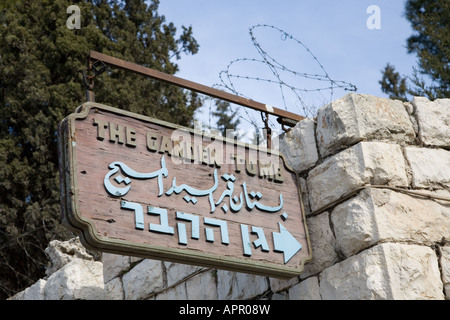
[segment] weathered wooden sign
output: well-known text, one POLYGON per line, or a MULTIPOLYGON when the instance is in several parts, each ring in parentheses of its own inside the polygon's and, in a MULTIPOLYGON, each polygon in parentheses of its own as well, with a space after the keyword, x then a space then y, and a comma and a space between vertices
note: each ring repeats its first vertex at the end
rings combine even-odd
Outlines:
POLYGON ((96 250, 230 270, 281 277, 291 277, 300 274, 305 263, 312 256, 296 174, 286 166, 283 156, 272 150, 262 149, 219 137, 211 137, 197 131, 88 101, 60 123, 58 133, 60 160, 61 202, 63 221, 78 234, 85 245, 96 250))

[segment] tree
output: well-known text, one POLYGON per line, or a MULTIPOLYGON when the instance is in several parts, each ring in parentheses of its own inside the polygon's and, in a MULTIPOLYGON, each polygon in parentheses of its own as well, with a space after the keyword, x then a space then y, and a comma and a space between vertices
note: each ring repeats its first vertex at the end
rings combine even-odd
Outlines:
MULTIPOLYGON (((49 0, 43 1, 17 1, 9 0, 0 7, 0 272, 0 298, 5 298, 33 283, 43 276, 47 259, 44 250, 52 239, 67 239, 71 234, 59 224, 59 184, 56 128, 59 122, 85 100, 85 91, 80 71, 86 68, 86 56, 89 50, 94 50, 172 74, 177 73, 178 65, 171 61, 171 57, 180 58, 182 53, 195 54, 199 47, 192 34, 192 28, 183 27, 182 34, 177 38, 174 23, 165 23, 165 17, 158 14, 158 1, 125 0, 121 1, 94 0, 88 1, 49 0), (68 5, 79 5, 81 16, 81 28, 70 30, 66 25, 68 5)), ((201 104, 199 96, 176 87, 122 71, 110 69, 95 79, 96 101, 123 109, 187 126, 192 124, 194 112, 201 104)))
POLYGON ((405 16, 410 22, 415 33, 407 39, 407 45, 408 53, 415 53, 418 58, 418 67, 413 69, 413 77, 401 78, 391 65, 387 65, 383 72, 383 79, 379 82, 382 86, 383 91, 393 97, 400 98, 406 97, 402 91, 406 88, 405 92, 411 95, 420 96, 426 96, 433 100, 437 98, 446 98, 450 97, 450 4, 448 0, 407 0, 405 7, 405 16), (426 76, 431 80, 431 84, 427 85, 427 81, 421 76, 426 76), (412 85, 406 86, 406 80, 410 80, 412 85))
POLYGON ((406 83, 406 78, 401 78, 398 72, 395 72, 395 67, 388 63, 384 70, 382 80, 378 82, 381 84, 382 91, 389 94, 389 98, 394 99, 405 101, 407 100, 406 94, 407 90, 406 83))
POLYGON ((237 112, 232 112, 230 105, 227 101, 217 100, 215 102, 216 106, 216 110, 212 112, 212 115, 218 118, 216 123, 219 130, 222 134, 223 137, 234 138, 238 139, 239 137, 237 131, 237 127, 240 123, 240 120, 236 118, 237 112))

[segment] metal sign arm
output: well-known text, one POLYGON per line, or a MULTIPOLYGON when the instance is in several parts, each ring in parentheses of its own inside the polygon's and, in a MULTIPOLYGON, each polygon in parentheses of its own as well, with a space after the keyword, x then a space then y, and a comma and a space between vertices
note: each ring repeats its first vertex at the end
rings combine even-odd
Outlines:
POLYGON ((91 50, 87 58, 90 60, 95 62, 100 61, 109 66, 115 67, 153 78, 162 81, 187 89, 194 91, 216 98, 220 99, 265 113, 274 115, 283 118, 293 120, 297 122, 303 120, 305 117, 252 100, 248 99, 213 88, 184 79, 171 75, 149 68, 127 61, 91 50))

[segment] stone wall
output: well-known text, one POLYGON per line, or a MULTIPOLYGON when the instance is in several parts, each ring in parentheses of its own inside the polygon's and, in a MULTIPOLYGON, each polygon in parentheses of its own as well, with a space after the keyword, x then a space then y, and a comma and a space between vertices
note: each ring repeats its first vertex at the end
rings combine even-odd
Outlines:
MULTIPOLYGON (((450 99, 431 101, 417 96, 411 103, 352 93, 319 109, 316 119, 304 119, 281 138, 279 144, 289 163, 301 176, 302 192, 313 254, 313 258, 300 276, 286 280, 166 262, 103 253, 103 292, 90 298, 126 299, 324 299, 450 299, 450 234, 450 99)), ((46 281, 44 299, 71 298, 62 294, 49 294, 49 286, 50 276, 46 281)), ((86 298, 81 294, 72 298, 86 298)))
POLYGON ((11 297, 10 300, 80 300, 105 299, 104 291, 103 268, 103 264, 99 261, 95 261, 93 256, 88 253, 77 237, 68 241, 63 242, 56 240, 51 241, 45 251, 49 258, 49 263, 46 270, 46 277, 37 281, 35 284, 11 297))

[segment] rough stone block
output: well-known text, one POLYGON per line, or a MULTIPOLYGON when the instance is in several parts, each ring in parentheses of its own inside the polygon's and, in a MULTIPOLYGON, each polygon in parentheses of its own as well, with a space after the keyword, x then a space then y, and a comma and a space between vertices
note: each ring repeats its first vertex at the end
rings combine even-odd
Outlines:
POLYGON ((289 300, 321 300, 318 278, 316 277, 311 277, 307 279, 294 286, 289 289, 289 300))
POLYGON ((286 289, 298 283, 299 282, 299 278, 298 277, 294 277, 289 279, 273 278, 269 278, 270 285, 271 291, 276 292, 278 292, 286 289))
POLYGON ((419 129, 417 120, 415 116, 415 110, 413 104, 409 102, 404 102, 404 105, 406 110, 408 114, 414 130, 415 136, 418 137, 419 133, 419 129))
POLYGON ((443 237, 450 238, 450 203, 439 203, 435 201, 423 198, 415 197, 385 189, 365 189, 355 197, 335 207, 331 214, 337 245, 342 253, 347 257, 351 256, 379 242, 412 242, 430 245, 440 241, 443 237))
POLYGON ((431 101, 424 97, 413 97, 412 104, 414 105, 419 125, 419 139, 425 144, 429 146, 445 147, 450 148, 450 99, 439 99, 431 101))
POLYGON ((47 280, 44 291, 46 300, 93 300, 104 299, 103 265, 97 261, 90 261, 79 259, 75 259, 56 272, 53 273, 47 280))
POLYGON ((158 294, 153 298, 156 300, 188 300, 187 295, 186 286, 185 282, 180 284, 174 287, 168 289, 158 294))
POLYGON ((127 300, 131 300, 146 299, 150 295, 163 289, 164 288, 162 272, 162 262, 149 259, 145 259, 124 275, 122 278, 124 293, 124 298, 127 300))
POLYGON ((309 198, 308 194, 307 183, 306 179, 299 177, 299 182, 301 194, 301 198, 302 202, 305 212, 305 216, 308 216, 311 212, 311 210, 309 202, 309 198))
MULTIPOLYGON (((284 292, 279 292, 273 293, 271 297, 270 296, 270 300, 289 300, 288 293, 287 291, 282 291, 284 292)), ((263 299, 264 301, 264 298, 263 299)))
POLYGON ((45 300, 45 290, 46 280, 42 279, 41 279, 36 282, 36 283, 22 291, 7 299, 10 300, 45 300))
POLYGON ((413 187, 424 188, 436 187, 437 188, 450 188, 450 151, 442 149, 434 149, 422 148, 406 147, 406 156, 412 170, 412 183, 413 187))
POLYGON ((49 244, 45 251, 50 260, 50 266, 46 270, 46 275, 49 276, 60 269, 65 265, 76 259, 81 259, 93 261, 95 259, 89 254, 88 254, 85 248, 81 243, 78 237, 66 241, 52 240, 49 244))
POLYGON ((217 280, 218 299, 221 300, 246 299, 250 299, 262 294, 269 289, 269 282, 266 277, 234 272, 222 270, 218 270, 217 275, 218 279, 217 280))
POLYGON ((339 259, 335 250, 336 241, 333 233, 330 227, 329 212, 324 212, 319 215, 307 218, 307 224, 312 250, 312 261, 306 264, 304 271, 300 274, 300 278, 305 278, 318 273, 337 262, 339 259))
POLYGON ((177 263, 169 262, 163 262, 165 266, 166 270, 167 281, 167 285, 170 286, 185 278, 196 271, 201 269, 201 267, 196 266, 177 263))
POLYGON ((384 243, 366 250, 326 269, 320 274, 320 292, 322 299, 327 300, 404 300, 408 299, 415 300, 425 299, 434 300, 444 300, 442 283, 435 253, 431 248, 422 246, 393 243, 384 243))
POLYGON ((117 277, 104 284, 105 298, 105 299, 110 300, 123 300, 124 298, 122 282, 121 278, 117 277))
POLYGON ((440 264, 442 272, 442 278, 444 286, 445 293, 446 299, 450 299, 450 246, 446 245, 448 246, 441 247, 439 248, 440 254, 440 264))
POLYGON ((217 275, 217 270, 208 270, 197 275, 189 279, 186 283, 187 299, 192 300, 213 300, 217 299, 217 285, 216 281, 217 275))
POLYGON ((26 289, 23 298, 25 300, 44 300, 45 298, 45 289, 46 283, 47 281, 43 279, 40 279, 33 285, 26 289))
POLYGON ((107 253, 103 253, 102 256, 103 269, 104 281, 106 283, 118 276, 122 274, 130 269, 130 257, 121 255, 107 253))
POLYGON ((405 161, 400 146, 381 142, 361 142, 329 158, 321 164, 310 171, 307 180, 311 208, 312 212, 338 199, 357 188, 368 184, 377 185, 404 186, 408 186, 405 161))
POLYGON ((283 135, 279 140, 279 150, 285 155, 287 163, 297 172, 301 172, 310 168, 318 161, 318 155, 316 146, 314 129, 315 125, 314 121, 308 117, 299 122, 288 132, 283 135))
POLYGON ((408 143, 413 141, 415 137, 414 129, 407 112, 402 102, 398 100, 394 100, 363 94, 350 93, 343 97, 324 106, 318 110, 316 135, 319 151, 322 157, 333 153, 342 148, 342 146, 348 146, 364 140, 393 141, 400 143, 408 143))

